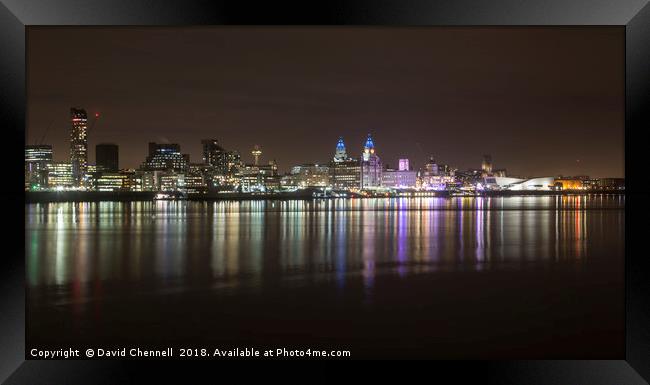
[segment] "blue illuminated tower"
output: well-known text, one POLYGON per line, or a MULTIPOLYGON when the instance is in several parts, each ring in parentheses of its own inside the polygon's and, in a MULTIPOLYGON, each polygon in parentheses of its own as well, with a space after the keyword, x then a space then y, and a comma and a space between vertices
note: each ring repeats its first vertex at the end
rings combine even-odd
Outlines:
POLYGON ((374 143, 372 139, 371 134, 368 134, 368 136, 364 145, 364 150, 362 154, 362 157, 363 161, 369 161, 369 160, 371 156, 375 151, 374 147, 374 143))
POLYGON ((345 145, 342 137, 340 137, 337 143, 334 158, 333 157, 334 162, 341 162, 345 161, 348 157, 347 156, 345 145))
POLYGON ((362 154, 360 180, 362 189, 373 189, 381 186, 382 176, 382 164, 380 158, 375 153, 375 148, 373 140, 369 133, 364 145, 364 149, 362 154))

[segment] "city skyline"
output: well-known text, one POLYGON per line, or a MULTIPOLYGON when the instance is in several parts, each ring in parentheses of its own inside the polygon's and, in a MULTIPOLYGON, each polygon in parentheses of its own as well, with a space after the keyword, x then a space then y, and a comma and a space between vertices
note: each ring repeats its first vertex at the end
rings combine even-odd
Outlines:
MULTIPOLYGON (((331 163, 332 159, 337 162, 336 158, 341 155, 341 145, 346 159, 356 162, 367 159, 370 149, 374 155, 374 139, 372 134, 368 133, 363 141, 360 152, 356 153, 351 149, 343 135, 339 135, 335 145, 330 155, 330 159, 321 159, 317 161, 305 161, 287 166, 285 170, 281 170, 281 174, 289 174, 296 166, 313 165, 326 165, 331 163)), ((427 158, 427 162, 421 165, 414 166, 407 155, 401 157, 393 162, 382 160, 376 165, 380 169, 397 169, 402 170, 405 162, 407 170, 422 171, 426 169, 427 164, 434 160, 436 164, 445 165, 456 171, 486 171, 486 162, 490 163, 488 172, 492 173, 492 154, 483 154, 477 158, 480 162, 465 169, 458 168, 448 164, 442 159, 438 159, 432 154, 427 158)), ((254 166, 272 163, 277 164, 277 159, 270 157, 264 158, 261 146, 253 145, 249 151, 227 148, 222 148, 226 151, 240 154, 242 165, 249 165, 254 166)), ((103 167, 107 171, 117 172, 121 170, 140 170, 147 161, 147 151, 143 152, 141 162, 134 166, 117 166, 118 150, 121 146, 115 142, 103 142, 96 144, 93 152, 98 156, 97 149, 111 147, 115 154, 114 167, 103 167)), ((49 147, 52 155, 52 161, 56 163, 70 163, 74 155, 72 149, 65 155, 58 155, 50 143, 27 143, 27 147, 49 147)), ((178 154, 187 153, 179 143, 167 141, 155 142, 147 142, 150 157, 152 145, 168 145, 177 148, 178 154)), ((189 158, 188 164, 211 164, 211 160, 206 161, 204 148, 201 155, 195 158, 189 158)), ((97 161, 87 158, 86 165, 99 166, 111 161, 97 159, 97 161)), ((208 140, 221 148, 222 144, 218 139, 208 139, 204 138, 200 140, 202 144, 208 140)), ((566 177, 590 176, 577 174, 572 175, 557 173, 551 176, 566 177)), ((505 165, 500 165, 494 169, 506 171, 505 165)), ((86 111, 77 107, 72 107, 73 111, 86 111)), ((75 131, 75 123, 73 118, 71 130, 75 131)), ((520 177, 535 177, 530 175, 516 175, 520 177)), ((84 149, 86 153, 90 153, 90 147, 84 149)), ((72 140, 70 146, 74 146, 74 140, 72 140)), ((608 178, 613 176, 604 176, 608 178)))
POLYGON ((409 158, 414 168, 421 168, 430 156, 460 169, 479 168, 482 154, 492 154, 496 166, 518 175, 588 175, 596 177, 623 177, 623 103, 622 58, 612 54, 622 49, 622 32, 612 28, 521 28, 503 29, 439 28, 241 28, 227 27, 179 31, 160 28, 95 28, 88 31, 74 28, 33 28, 28 31, 28 116, 27 145, 40 141, 53 145, 55 161, 69 160, 68 109, 72 106, 85 107, 90 116, 101 112, 101 119, 88 138, 89 162, 94 163, 94 145, 107 142, 119 145, 121 168, 136 168, 143 162, 148 142, 178 143, 193 163, 201 162, 201 139, 216 138, 223 147, 240 151, 244 163, 252 163, 250 152, 255 144, 262 147, 261 163, 275 158, 282 172, 297 164, 329 161, 340 136, 344 137, 350 156, 361 156, 365 135, 373 133, 383 162, 395 167, 399 158, 409 158), (129 54, 129 63, 119 62, 119 57, 129 54), (177 57, 192 59, 182 66, 177 57))

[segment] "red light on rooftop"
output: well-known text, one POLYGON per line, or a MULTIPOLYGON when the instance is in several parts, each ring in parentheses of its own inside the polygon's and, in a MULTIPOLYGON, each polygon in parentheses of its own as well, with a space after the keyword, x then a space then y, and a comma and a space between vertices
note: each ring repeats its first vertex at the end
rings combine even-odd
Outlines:
POLYGON ((99 113, 95 113, 95 117, 97 118, 101 115, 99 113))

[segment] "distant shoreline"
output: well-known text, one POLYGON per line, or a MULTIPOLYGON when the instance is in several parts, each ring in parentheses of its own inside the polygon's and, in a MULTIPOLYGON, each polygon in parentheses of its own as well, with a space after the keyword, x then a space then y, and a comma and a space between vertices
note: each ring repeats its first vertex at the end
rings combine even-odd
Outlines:
MULTIPOLYGON (((217 194, 189 194, 185 200, 192 201, 239 201, 262 200, 301 200, 324 199, 351 199, 384 198, 459 197, 499 197, 522 196, 558 196, 599 194, 624 195, 626 190, 551 191, 484 191, 477 194, 459 195, 444 191, 434 192, 427 192, 427 196, 417 195, 417 192, 409 195, 388 194, 390 195, 379 194, 368 196, 356 195, 345 197, 326 196, 312 196, 312 191, 306 190, 294 192, 269 194, 245 194, 239 193, 217 194)), ((25 203, 70 202, 95 202, 108 201, 117 202, 140 201, 153 201, 157 192, 102 192, 68 191, 64 192, 50 191, 42 192, 25 192, 25 203)))

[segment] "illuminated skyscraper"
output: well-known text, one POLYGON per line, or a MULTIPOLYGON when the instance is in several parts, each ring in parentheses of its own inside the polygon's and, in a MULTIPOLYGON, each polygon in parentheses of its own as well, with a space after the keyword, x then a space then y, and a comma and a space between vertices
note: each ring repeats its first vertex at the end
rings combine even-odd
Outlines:
POLYGON ((399 171, 406 171, 410 170, 410 168, 409 159, 399 159, 399 171))
POLYGON ((86 173, 86 169, 88 160, 87 139, 87 114, 84 109, 70 108, 71 118, 70 143, 70 161, 72 169, 72 176, 75 186, 80 186, 82 183, 83 177, 86 173))
POLYGON ((380 187, 382 180, 382 166, 380 158, 375 153, 374 143, 370 134, 369 134, 365 143, 361 161, 360 180, 362 189, 370 189, 380 187))

